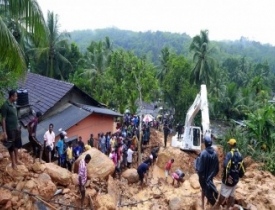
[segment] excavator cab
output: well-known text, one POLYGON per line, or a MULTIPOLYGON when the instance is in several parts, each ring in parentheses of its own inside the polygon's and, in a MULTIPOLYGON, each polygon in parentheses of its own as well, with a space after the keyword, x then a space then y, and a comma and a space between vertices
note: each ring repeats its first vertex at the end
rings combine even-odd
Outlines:
POLYGON ((184 134, 183 137, 184 141, 181 141, 180 148, 180 149, 184 150, 199 151, 201 150, 201 129, 200 127, 192 126, 191 126, 186 129, 184 134))
POLYGON ((201 149, 201 137, 202 135, 201 128, 199 127, 192 126, 184 130, 184 132, 181 138, 178 138, 178 137, 177 133, 176 135, 172 137, 172 141, 171 146, 174 147, 178 147, 183 150, 198 151, 202 150, 201 149))
POLYGON ((197 127, 192 127, 193 138, 193 142, 192 146, 193 148, 196 147, 200 147, 201 145, 201 129, 197 127))
POLYGON ((193 103, 189 108, 186 114, 185 124, 184 129, 184 133, 179 139, 178 134, 172 137, 171 147, 178 147, 182 149, 182 150, 197 151, 201 151, 201 144, 203 136, 208 135, 212 136, 211 135, 208 106, 207 93, 206 85, 201 85, 201 89, 199 95, 198 93, 193 103), (194 121, 193 123, 194 118, 199 111, 201 111, 202 120, 201 122, 202 126, 200 127, 194 126, 194 121))

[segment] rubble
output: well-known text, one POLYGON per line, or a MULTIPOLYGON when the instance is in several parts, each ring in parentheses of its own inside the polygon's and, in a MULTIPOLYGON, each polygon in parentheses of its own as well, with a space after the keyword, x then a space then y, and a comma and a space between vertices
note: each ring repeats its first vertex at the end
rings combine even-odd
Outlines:
MULTIPOLYGON (((114 165, 109 158, 96 149, 92 149, 87 153, 82 154, 78 161, 88 153, 93 157, 88 167, 89 180, 86 186, 86 196, 84 202, 86 209, 92 209, 110 210, 114 209, 125 210, 167 210, 172 209, 201 210, 200 203, 201 189, 193 165, 197 154, 184 152, 177 148, 162 147, 163 136, 162 132, 151 129, 151 140, 145 149, 143 159, 148 157, 152 148, 159 145, 160 149, 156 163, 150 170, 149 176, 146 185, 142 190, 139 186, 137 173, 135 168, 127 169, 122 173, 120 180, 115 179, 111 176, 114 171, 114 165), (184 182, 179 187, 171 185, 172 180, 169 175, 167 183, 164 177, 164 167, 167 161, 172 158, 176 159, 172 167, 172 171, 179 168, 186 174, 184 182)), ((0 143, 0 209, 28 209, 32 210, 39 209, 69 209, 76 209, 80 204, 80 195, 78 191, 78 185, 77 164, 74 171, 77 173, 72 173, 58 166, 54 163, 39 163, 37 159, 33 165, 33 158, 25 151, 21 149, 19 153, 24 165, 18 165, 19 170, 16 171, 11 168, 7 150, 0 143)), ((263 165, 255 162, 249 157, 245 157, 245 163, 247 167, 247 171, 244 176, 237 185, 236 194, 236 199, 237 203, 252 210, 275 209, 275 178, 271 173, 258 169, 263 165)), ((221 184, 220 174, 213 180, 219 191, 221 184)), ((221 148, 218 146, 215 148, 218 153, 221 163, 224 156, 221 148)), ((211 209, 208 205, 206 209, 211 209)))
POLYGON ((10 191, 5 189, 0 188, 0 196, 1 194, 0 199, 0 205, 6 204, 6 203, 12 199, 12 195, 10 191))

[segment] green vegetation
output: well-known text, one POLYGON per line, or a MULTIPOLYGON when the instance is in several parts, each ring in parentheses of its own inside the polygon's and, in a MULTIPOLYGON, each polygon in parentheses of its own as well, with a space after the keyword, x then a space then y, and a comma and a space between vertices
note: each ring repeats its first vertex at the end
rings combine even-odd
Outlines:
MULTIPOLYGON (((72 41, 76 43, 79 47, 81 52, 85 52, 91 41, 97 41, 104 40, 107 35, 112 40, 114 49, 122 48, 128 51, 132 51, 139 57, 146 55, 147 59, 156 65, 160 65, 159 57, 162 49, 166 47, 173 53, 184 55, 192 63, 193 53, 189 49, 193 38, 183 32, 183 34, 157 31, 158 32, 136 32, 111 28, 106 29, 88 30, 81 30, 70 32, 72 41)), ((250 62, 257 63, 268 63, 272 71, 275 71, 275 60, 273 55, 275 54, 275 47, 267 44, 263 45, 259 42, 247 40, 246 38, 242 37, 238 40, 234 41, 214 41, 210 40, 210 44, 209 48, 212 52, 211 56, 220 64, 229 58, 234 58, 238 59, 243 58, 250 62)))
POLYGON ((62 33, 59 32, 59 28, 58 15, 56 15, 52 12, 48 11, 47 17, 47 21, 46 26, 47 32, 45 41, 36 45, 33 45, 31 49, 28 51, 30 56, 32 58, 32 68, 38 73, 50 77, 58 78, 63 80, 66 75, 70 75, 66 72, 72 68, 71 64, 67 58, 65 54, 69 49, 69 34, 64 32, 62 33))
MULTIPOLYGON (((1 89, 6 88, 8 83, 12 87, 15 83, 17 78, 25 73, 27 69, 26 61, 28 61, 28 57, 26 56, 25 51, 29 43, 38 43, 44 41, 46 31, 45 28, 45 22, 41 11, 36 1, 28 0, 23 1, 13 0, 1 0, 0 3, 0 72, 0 84, 1 89)), ((3 91, 1 91, 0 102, 3 96, 3 91)))
MULTIPOLYGON (((242 38, 237 41, 227 41, 219 42, 209 40, 208 31, 202 31, 196 36, 192 38, 185 34, 180 34, 165 32, 151 32, 139 33, 112 28, 92 31, 75 31, 70 34, 59 31, 58 15, 48 11, 47 21, 44 20, 39 6, 35 0, 16 1, 12 0, 0 1, 0 88, 4 90, 10 88, 16 84, 16 80, 26 72, 28 65, 32 72, 58 79, 72 82, 97 100, 105 104, 110 108, 123 112, 127 108, 135 113, 141 100, 147 102, 162 101, 164 105, 175 111, 175 123, 184 121, 186 112, 199 90, 199 86, 203 83, 207 85, 209 96, 210 118, 229 121, 232 119, 245 120, 246 128, 241 129, 233 127, 221 141, 224 146, 229 138, 236 138, 243 154, 250 155, 260 161, 265 162, 268 170, 275 172, 274 162, 275 134, 275 106, 267 101, 273 97, 275 76, 275 47, 248 40, 242 38)), ((195 118, 195 122, 201 121, 195 118)))

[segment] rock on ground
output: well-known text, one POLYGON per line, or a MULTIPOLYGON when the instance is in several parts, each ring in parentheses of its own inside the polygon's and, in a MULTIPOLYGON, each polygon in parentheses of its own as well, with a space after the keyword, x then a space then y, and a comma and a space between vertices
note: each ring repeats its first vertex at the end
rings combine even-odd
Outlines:
POLYGON ((71 177, 71 181, 74 185, 78 185, 79 183, 78 178, 78 174, 74 173, 73 173, 71 177))
POLYGON ((59 167, 59 166, 53 163, 47 163, 45 164, 44 164, 46 168, 45 171, 51 178, 54 182, 56 182, 61 185, 66 186, 70 184, 71 180, 71 171, 70 173, 67 169, 59 167))
POLYGON ((40 173, 44 172, 45 168, 46 169, 45 165, 40 163, 41 162, 35 162, 32 166, 32 170, 36 173, 40 173))
POLYGON ((23 188, 24 190, 38 195, 47 200, 53 197, 54 194, 57 188, 53 182, 52 183, 51 179, 48 174, 40 174, 40 176, 36 179, 31 179, 27 181, 26 182, 23 188))
POLYGON ((17 180, 21 180, 25 178, 29 173, 29 172, 25 165, 17 165, 17 170, 14 170, 11 165, 12 164, 7 165, 6 170, 6 171, 13 179, 17 180))
POLYGON ((127 179, 127 180, 129 184, 136 183, 139 181, 139 177, 136 169, 132 168, 131 169, 127 169, 127 170, 123 172, 121 176, 126 179, 127 179))
POLYGON ((85 152, 76 160, 74 168, 74 172, 77 173, 78 173, 78 167, 80 160, 84 159, 87 154, 90 154, 92 158, 88 165, 87 166, 88 178, 99 178, 104 179, 108 177, 110 175, 114 173, 115 167, 111 159, 109 158, 104 154, 98 150, 94 148, 91 148, 91 149, 85 152))

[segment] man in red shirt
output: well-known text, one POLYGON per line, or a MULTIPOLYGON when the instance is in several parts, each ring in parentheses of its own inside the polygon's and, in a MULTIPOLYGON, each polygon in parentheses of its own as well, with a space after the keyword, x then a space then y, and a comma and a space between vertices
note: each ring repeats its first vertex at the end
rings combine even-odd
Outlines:
POLYGON ((33 152, 33 162, 35 162, 36 154, 36 149, 40 150, 39 151, 39 161, 42 162, 43 147, 43 143, 37 140, 36 135, 37 126, 39 121, 40 116, 42 115, 41 112, 37 112, 35 117, 29 122, 27 126, 29 135, 29 140, 32 146, 33 152))
POLYGON ((169 172, 171 169, 173 162, 174 164, 174 159, 169 160, 166 164, 165 169, 165 181, 167 181, 167 178, 169 174, 169 172))

